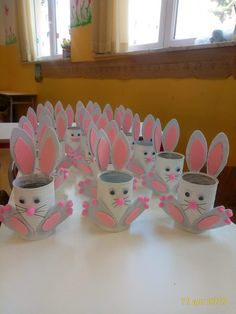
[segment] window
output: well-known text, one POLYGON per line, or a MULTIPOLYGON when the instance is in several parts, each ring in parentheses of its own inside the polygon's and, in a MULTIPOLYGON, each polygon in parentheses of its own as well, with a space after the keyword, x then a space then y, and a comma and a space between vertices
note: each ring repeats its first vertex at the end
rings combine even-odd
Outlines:
POLYGON ((224 41, 230 41, 236 31, 235 27, 236 21, 236 0, 226 0, 144 0, 129 0, 129 50, 160 48, 198 44, 205 44, 224 41))
POLYGON ((70 36, 69 32, 70 24, 70 0, 32 0, 33 2, 35 22, 36 48, 37 58, 48 57, 54 57, 58 55, 62 54, 62 50, 61 45, 64 38, 68 39, 70 36))

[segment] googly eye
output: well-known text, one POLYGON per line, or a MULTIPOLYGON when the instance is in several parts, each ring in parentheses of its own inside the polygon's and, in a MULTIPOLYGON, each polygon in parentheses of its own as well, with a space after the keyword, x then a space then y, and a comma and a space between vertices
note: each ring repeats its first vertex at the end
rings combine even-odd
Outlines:
POLYGON ((180 172, 181 170, 180 166, 179 168, 178 166, 176 169, 176 172, 180 172))
POLYGON ((152 155, 155 155, 155 152, 152 152, 152 155))
POLYGON ((25 200, 22 198, 20 198, 19 201, 21 204, 25 204, 25 200))
POLYGON ((89 150, 88 155, 91 156, 91 152, 89 150))
POLYGON ((203 201, 204 199, 204 197, 203 196, 199 196, 198 199, 198 200, 203 201))
POLYGON ((72 132, 71 136, 74 137, 74 134, 72 132))
POLYGON ((78 133, 77 136, 80 136, 80 133, 78 133))
POLYGON ((144 155, 147 155, 148 153, 149 152, 144 152, 144 155))
POLYGON ((40 199, 39 198, 35 198, 34 201, 35 205, 36 204, 40 203, 40 199))
POLYGON ((110 195, 115 195, 115 190, 111 189, 113 190, 110 190, 110 195))
POLYGON ((185 192, 185 196, 188 197, 190 196, 190 193, 189 192, 185 192))
POLYGON ((133 145, 136 143, 133 141, 132 144, 133 145))
POLYGON ((128 190, 126 189, 124 189, 123 194, 128 194, 128 190))
POLYGON ((169 166, 168 168, 167 166, 165 169, 166 172, 169 172, 170 170, 169 166))

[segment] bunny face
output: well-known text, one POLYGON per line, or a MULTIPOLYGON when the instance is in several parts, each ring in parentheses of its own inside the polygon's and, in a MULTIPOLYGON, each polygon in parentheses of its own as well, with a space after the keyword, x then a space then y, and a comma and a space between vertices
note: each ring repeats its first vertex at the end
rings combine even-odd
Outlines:
POLYGON ((141 166, 147 171, 151 170, 152 166, 153 167, 156 155, 155 151, 154 150, 152 142, 144 141, 139 141, 134 143, 134 158, 138 160, 141 166))
POLYGON ((22 176, 13 181, 13 190, 15 206, 18 213, 22 215, 26 221, 30 224, 32 228, 36 229, 36 228, 45 217, 51 207, 55 205, 55 195, 53 178, 42 174, 32 174, 30 175, 22 176))
POLYGON ((218 180, 213 177, 203 173, 195 173, 190 172, 183 174, 183 175, 178 188, 178 201, 181 205, 187 216, 191 224, 195 219, 196 219, 206 212, 214 208, 215 195, 217 190, 218 180))
POLYGON ((173 152, 160 152, 156 157, 156 167, 158 175, 166 182, 170 189, 170 190, 175 191, 182 174, 184 161, 184 156, 181 154, 173 152))
POLYGON ((74 150, 78 148, 81 140, 81 130, 77 127, 69 127, 66 131, 66 143, 71 146, 74 150))
POLYGON ((123 215, 128 207, 133 201, 133 178, 130 174, 123 172, 111 171, 107 171, 102 173, 98 175, 98 196, 106 206, 113 214, 118 221, 123 215))

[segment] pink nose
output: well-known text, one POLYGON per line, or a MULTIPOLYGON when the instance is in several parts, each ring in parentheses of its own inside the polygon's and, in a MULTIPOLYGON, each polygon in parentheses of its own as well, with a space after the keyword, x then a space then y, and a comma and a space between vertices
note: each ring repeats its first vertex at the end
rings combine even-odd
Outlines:
POLYGON ((35 208, 31 207, 32 208, 27 208, 26 212, 28 216, 33 216, 35 214, 36 210, 35 208))
POLYGON ((176 179, 176 175, 174 174, 169 174, 169 179, 170 181, 174 181, 176 179))
POLYGON ((194 209, 192 210, 198 209, 198 205, 196 201, 191 201, 189 202, 187 207, 190 209, 194 209))
POLYGON ((147 162, 149 163, 153 162, 153 157, 149 156, 147 156, 146 159, 147 162))
POLYGON ((76 138, 72 138, 71 141, 74 142, 79 142, 80 140, 80 138, 78 137, 76 138))
POLYGON ((116 200, 116 204, 119 206, 123 206, 125 203, 125 202, 124 198, 119 198, 116 200))

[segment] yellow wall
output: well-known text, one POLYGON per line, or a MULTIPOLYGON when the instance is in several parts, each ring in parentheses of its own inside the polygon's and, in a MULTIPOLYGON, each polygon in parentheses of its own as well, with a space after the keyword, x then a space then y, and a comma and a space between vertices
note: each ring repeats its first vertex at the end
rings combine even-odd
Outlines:
POLYGON ((2 45, 0 45, 0 88, 1 90, 5 90, 8 88, 9 84, 9 80, 8 63, 8 57, 6 47, 2 45))
MULTIPOLYGON (((8 87, 12 89, 32 91, 38 93, 38 101, 42 102, 48 99, 55 103, 59 98, 65 105, 69 103, 74 105, 79 98, 86 103, 89 99, 94 100, 102 105, 109 103, 115 105, 123 104, 132 108, 136 112, 140 112, 142 119, 147 113, 152 113, 161 120, 163 127, 168 120, 174 117, 178 119, 181 127, 181 139, 177 150, 183 153, 185 148, 188 138, 194 129, 201 129, 207 137, 209 142, 219 131, 225 131, 229 138, 231 147, 229 164, 236 165, 236 111, 235 107, 236 91, 236 81, 232 78, 224 80, 173 79, 128 80, 105 80, 83 79, 72 78, 70 79, 52 79, 44 78, 41 83, 34 82, 34 65, 23 65, 19 62, 19 58, 15 45, 0 49, 0 64, 3 63, 3 70, 7 68, 3 60, 7 55, 9 59, 8 67, 10 75, 10 78, 8 87)), ((77 54, 77 47, 73 57, 74 61, 85 57, 77 54)), ((90 39, 84 44, 91 45, 91 37, 90 39)), ((91 51, 88 57, 91 58, 91 51)))

